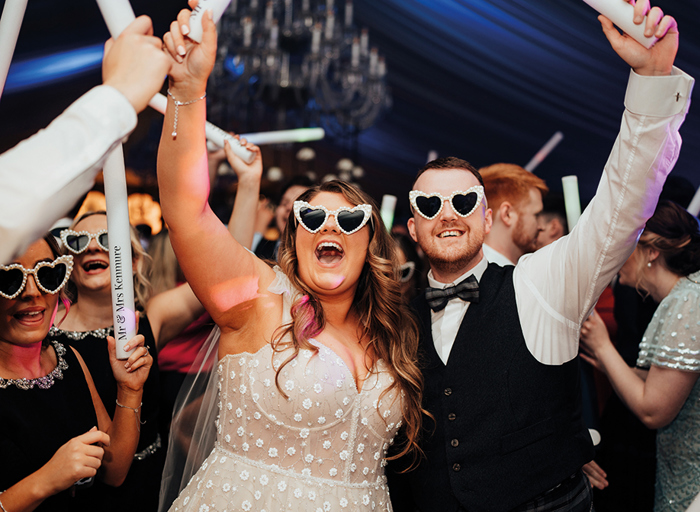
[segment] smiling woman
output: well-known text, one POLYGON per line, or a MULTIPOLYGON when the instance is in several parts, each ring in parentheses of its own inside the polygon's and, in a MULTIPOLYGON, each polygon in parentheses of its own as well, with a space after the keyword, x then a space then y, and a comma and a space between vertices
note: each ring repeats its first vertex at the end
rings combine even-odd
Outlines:
MULTIPOLYGON (((74 268, 68 288, 73 303, 51 330, 51 337, 80 351, 94 376, 95 386, 111 418, 120 408, 116 402, 117 383, 109 371, 106 339, 113 331, 110 261, 108 247, 107 219, 104 210, 81 215, 69 229, 62 231, 61 237, 65 250, 74 260, 74 268)), ((137 309, 143 313, 139 316, 138 332, 145 337, 145 343, 155 358, 159 346, 178 333, 202 313, 203 309, 187 285, 165 292, 159 300, 150 301, 150 284, 147 278, 149 260, 132 227, 131 232, 131 250, 134 273, 134 287, 137 309), (173 300, 161 300, 167 293, 173 300)), ((137 495, 141 498, 131 507, 135 510, 153 511, 157 506, 161 474, 165 456, 160 435, 158 418, 160 389, 158 368, 156 363, 145 384, 142 406, 139 410, 139 418, 142 423, 138 448, 125 482, 119 489, 102 489, 103 494, 113 497, 110 502, 120 507, 126 496, 137 495)))
POLYGON ((116 361, 114 339, 109 339, 108 370, 116 384, 116 398, 123 406, 111 421, 97 393, 91 375, 77 351, 47 337, 57 309, 60 294, 73 269, 73 256, 61 256, 53 237, 49 236, 32 244, 13 264, 0 266, 0 408, 3 412, 3 420, 0 424, 0 451, 4 463, 0 469, 0 489, 8 489, 0 495, 0 509, 13 511, 38 510, 108 510, 110 505, 93 482, 95 478, 109 485, 118 485, 124 480, 136 448, 139 434, 132 410, 137 408, 152 359, 143 346, 143 336, 129 341, 136 349, 127 362, 116 361))

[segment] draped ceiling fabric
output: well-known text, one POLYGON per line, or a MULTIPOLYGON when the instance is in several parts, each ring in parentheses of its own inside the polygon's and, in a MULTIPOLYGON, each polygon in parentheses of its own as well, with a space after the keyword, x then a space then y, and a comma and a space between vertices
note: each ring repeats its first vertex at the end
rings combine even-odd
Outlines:
MULTIPOLYGON (((378 174, 366 176, 362 184, 377 196, 390 192, 405 197, 417 169, 424 164, 429 151, 462 157, 478 167, 501 161, 524 165, 557 130, 563 132, 564 139, 536 171, 554 190, 561 189, 560 176, 577 174, 584 201, 591 198, 617 131, 629 69, 611 50, 592 9, 580 0, 354 0, 356 24, 370 28, 370 40, 385 53, 394 102, 391 112, 359 136, 359 163, 370 162, 378 174)), ((0 150, 16 143, 15 137, 40 128, 81 93, 99 81, 99 59, 81 70, 69 71, 48 85, 30 85, 20 80, 32 75, 21 63, 60 51, 80 51, 82 60, 89 63, 92 49, 109 35, 93 1, 56 2, 51 0, 29 0, 29 6, 6 92, 0 101, 0 150)), ((680 22, 681 41, 676 65, 700 79, 700 11, 697 0, 659 0, 659 5, 680 22)), ((696 108, 692 108, 681 131, 685 142, 674 174, 688 179, 696 189, 700 184, 700 124, 696 108)), ((136 14, 146 13, 155 18, 157 34, 162 35, 180 7, 180 2, 132 1, 136 14)))

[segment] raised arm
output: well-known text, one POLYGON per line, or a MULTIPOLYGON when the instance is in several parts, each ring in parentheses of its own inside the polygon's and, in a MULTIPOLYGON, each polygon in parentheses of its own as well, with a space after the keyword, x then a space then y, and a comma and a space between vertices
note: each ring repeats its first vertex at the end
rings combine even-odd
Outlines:
POLYGON ((263 168, 261 153, 259 148, 243 139, 241 142, 244 146, 255 154, 255 158, 251 164, 247 164, 233 152, 227 140, 225 144, 226 158, 238 177, 238 186, 232 214, 228 226, 229 231, 234 238, 245 247, 252 250, 253 239, 255 231, 262 173, 263 168))
POLYGON ((2 210, 0 214, 0 263, 5 263, 46 232, 54 221, 64 215, 94 184, 95 177, 102 167, 106 155, 135 128, 137 120, 136 114, 144 109, 148 101, 161 87, 170 66, 170 60, 160 49, 163 42, 152 35, 151 20, 144 15, 131 22, 116 41, 110 40, 106 46, 103 67, 104 86, 95 87, 77 100, 47 127, 0 156, 0 203, 2 210))
POLYGON ((693 79, 673 66, 678 44, 677 22, 657 8, 649 10, 648 0, 639 0, 635 6, 635 19, 648 11, 647 29, 662 38, 649 50, 627 36, 619 34, 606 17, 600 17, 604 32, 614 50, 632 67, 625 102, 626 107, 620 131, 604 170, 596 195, 570 234, 531 255, 521 258, 514 275, 519 310, 529 303, 537 304, 523 323, 523 331, 530 350, 541 362, 559 364, 574 358, 578 351, 579 329, 601 293, 633 250, 637 239, 647 220, 653 213, 663 184, 678 157, 681 141, 678 130, 686 115, 693 83, 693 79))
POLYGON ((167 49, 175 61, 170 72, 168 104, 158 156, 158 178, 163 214, 169 226, 172 243, 182 269, 194 292, 222 330, 237 328, 249 320, 251 309, 230 313, 235 307, 256 297, 259 289, 265 289, 274 280, 274 272, 231 237, 226 228, 215 215, 208 204, 209 185, 204 125, 206 114, 205 96, 207 80, 216 58, 216 29, 208 12, 202 17, 203 32, 202 44, 195 43, 183 36, 188 30, 190 10, 181 12, 164 39, 167 49), (183 103, 176 107, 175 100, 183 103))

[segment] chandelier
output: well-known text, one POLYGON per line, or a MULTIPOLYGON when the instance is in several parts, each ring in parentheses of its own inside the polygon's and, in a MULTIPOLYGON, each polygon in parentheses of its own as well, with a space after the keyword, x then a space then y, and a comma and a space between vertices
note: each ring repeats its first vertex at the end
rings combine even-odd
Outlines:
POLYGON ((241 131, 271 130, 307 126, 321 126, 332 136, 353 136, 373 125, 380 115, 391 106, 391 95, 386 83, 386 63, 376 47, 370 47, 368 29, 358 30, 353 23, 353 3, 347 0, 340 16, 333 0, 318 1, 314 0, 233 0, 220 20, 217 61, 211 79, 208 93, 211 99, 209 117, 217 124, 230 129, 234 124, 241 131))

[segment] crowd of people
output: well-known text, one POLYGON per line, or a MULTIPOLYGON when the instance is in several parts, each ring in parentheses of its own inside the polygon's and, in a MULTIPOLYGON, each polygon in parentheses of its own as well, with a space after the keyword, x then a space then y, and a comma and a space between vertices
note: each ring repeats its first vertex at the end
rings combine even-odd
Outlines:
POLYGON ((45 130, 0 157, 5 203, 0 216, 0 455, 0 511, 63 510, 264 511, 291 510, 500 511, 687 510, 700 491, 700 224, 662 188, 681 150, 678 131, 687 113, 694 80, 673 65, 678 45, 677 21, 643 0, 634 3, 635 20, 660 39, 648 50, 599 17, 606 38, 631 71, 621 126, 596 194, 574 227, 568 225, 559 200, 544 181, 519 166, 501 163, 479 169, 457 157, 437 158, 418 171, 408 198, 412 212, 406 226, 386 229, 374 199, 349 183, 296 178, 283 187, 274 212, 258 204, 263 166, 260 148, 238 139, 255 157, 247 164, 226 145, 224 152, 239 181, 229 224, 223 223, 210 206, 211 168, 204 131, 206 86, 217 55, 215 26, 209 11, 202 18, 202 43, 188 39, 190 10, 182 10, 162 40, 153 36, 150 20, 142 15, 105 47, 104 84, 87 93, 45 130), (43 233, 89 189, 106 156, 130 130, 167 73, 168 103, 158 155, 159 195, 167 229, 149 240, 149 256, 132 228, 131 249, 139 333, 127 343, 128 360, 117 359, 114 340, 107 221, 104 210, 80 215, 56 237, 43 233), (637 418, 636 431, 657 430, 650 464, 642 465, 620 445, 630 439, 610 417, 622 417, 637 418), (656 309, 650 319, 619 298, 627 287, 656 309), (655 489, 640 491, 628 481, 642 467, 655 489), (47 168, 56 179, 37 183, 37 195, 27 194, 28 181, 47 168), (620 331, 633 324, 643 325, 643 334, 627 333, 633 352, 617 341, 620 331), (34 148, 51 143, 51 163, 34 148), (607 315, 604 304, 615 297, 615 315, 607 315), (599 431, 602 441, 595 447, 590 428, 599 431), (277 237, 261 233, 270 224, 277 237))

